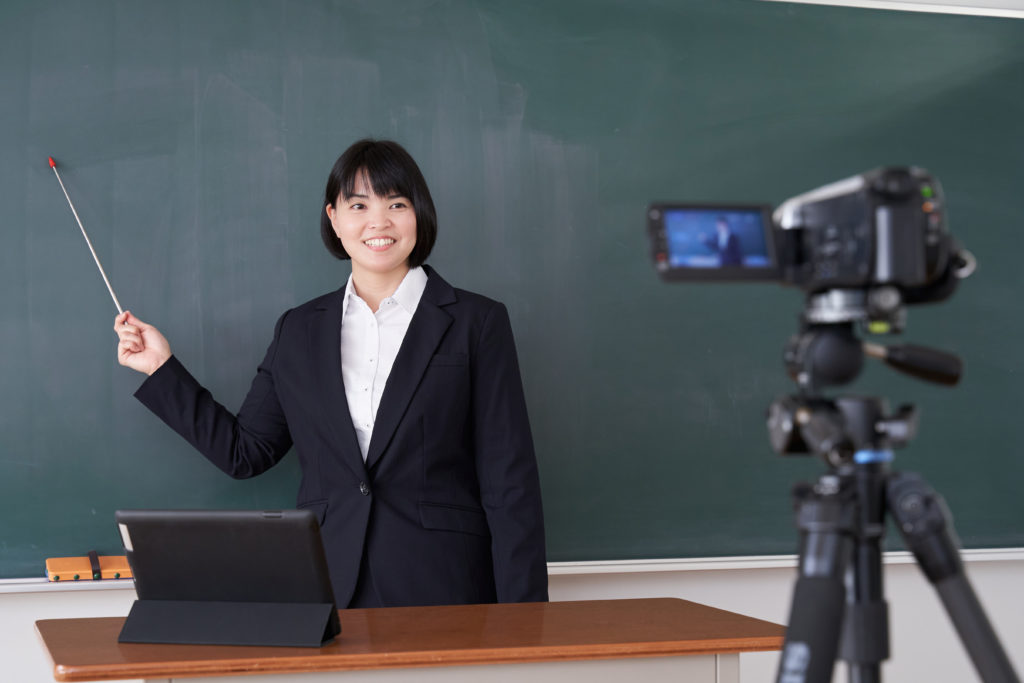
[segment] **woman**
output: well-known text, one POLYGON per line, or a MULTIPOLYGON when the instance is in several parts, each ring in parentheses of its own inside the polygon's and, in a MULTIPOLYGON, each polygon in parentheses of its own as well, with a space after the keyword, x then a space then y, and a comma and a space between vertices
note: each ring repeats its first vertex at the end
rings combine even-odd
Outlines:
POLYGON ((149 375, 135 396, 221 469, 236 478, 255 476, 275 465, 293 444, 303 471, 296 504, 317 513, 338 606, 360 607, 547 600, 547 578, 539 481, 510 323, 503 304, 451 286, 424 264, 437 233, 434 206, 424 178, 411 156, 397 142, 362 140, 351 146, 335 163, 327 183, 320 233, 330 253, 353 262, 347 286, 285 312, 277 322, 271 344, 237 416, 218 404, 175 358, 161 332, 126 312, 115 318, 119 362, 149 375))

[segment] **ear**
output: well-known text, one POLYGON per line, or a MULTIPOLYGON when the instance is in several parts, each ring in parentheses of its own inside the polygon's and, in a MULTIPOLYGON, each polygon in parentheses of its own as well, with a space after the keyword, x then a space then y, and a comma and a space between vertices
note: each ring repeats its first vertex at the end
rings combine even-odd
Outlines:
POLYGON ((328 203, 325 208, 325 211, 329 220, 330 220, 333 226, 336 212, 334 205, 330 203, 328 203))

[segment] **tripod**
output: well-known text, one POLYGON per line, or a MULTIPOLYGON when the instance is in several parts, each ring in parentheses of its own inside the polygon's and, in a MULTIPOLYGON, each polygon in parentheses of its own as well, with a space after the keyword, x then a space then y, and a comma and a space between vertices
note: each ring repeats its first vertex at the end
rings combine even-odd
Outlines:
POLYGON ((785 356, 790 372, 806 391, 802 395, 779 398, 771 406, 768 424, 773 447, 782 454, 815 453, 823 456, 830 469, 812 485, 798 483, 793 493, 801 539, 798 570, 777 683, 830 683, 837 655, 848 663, 851 683, 881 682, 880 664, 889 657, 888 610, 883 591, 882 546, 887 514, 892 518, 905 543, 940 598, 981 679, 987 683, 1020 683, 965 574, 945 502, 918 474, 892 472, 893 449, 906 444, 916 433, 916 410, 903 405, 895 416, 887 416, 885 401, 874 397, 841 397, 833 400, 817 397, 815 389, 822 384, 843 384, 859 374, 863 352, 883 358, 890 366, 931 381, 954 385, 960 376, 960 360, 951 355, 918 347, 875 347, 857 342, 850 324, 809 325, 791 341, 785 356))

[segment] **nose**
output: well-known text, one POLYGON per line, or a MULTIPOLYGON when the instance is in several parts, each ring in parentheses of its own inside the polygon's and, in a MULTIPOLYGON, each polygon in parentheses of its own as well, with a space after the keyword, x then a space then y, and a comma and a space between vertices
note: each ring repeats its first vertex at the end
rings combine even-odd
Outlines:
POLYGON ((386 207, 376 207, 369 212, 368 219, 368 226, 372 228, 378 228, 387 227, 390 223, 390 218, 387 213, 386 207))

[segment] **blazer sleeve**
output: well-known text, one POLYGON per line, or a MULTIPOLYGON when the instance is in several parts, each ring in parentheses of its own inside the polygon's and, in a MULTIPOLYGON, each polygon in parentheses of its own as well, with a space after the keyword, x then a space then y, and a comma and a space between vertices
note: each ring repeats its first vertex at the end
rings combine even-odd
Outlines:
POLYGON ((498 602, 547 601, 548 583, 540 483, 513 336, 506 307, 497 303, 486 316, 472 361, 474 426, 474 448, 482 501, 492 538, 492 557, 498 602))
POLYGON ((292 445, 290 432, 274 386, 273 366, 286 313, 279 320, 270 346, 237 416, 215 400, 209 391, 202 387, 177 358, 173 356, 144 382, 134 394, 144 405, 224 472, 239 480, 260 474, 278 462, 292 445))

